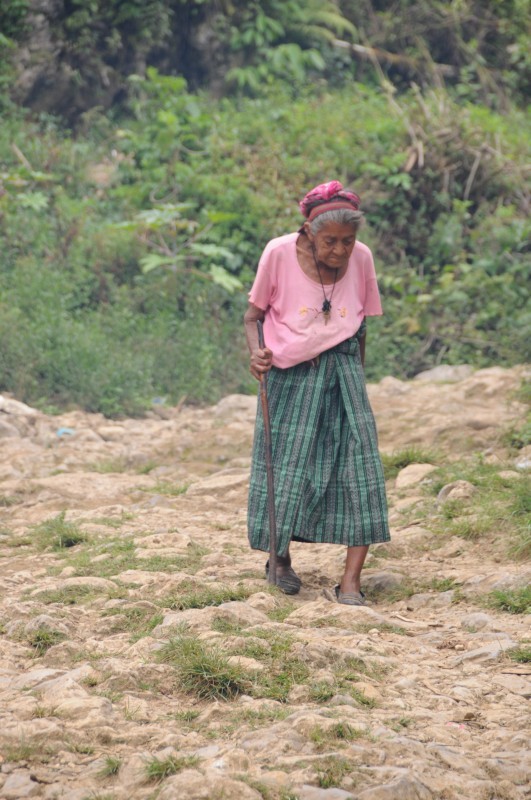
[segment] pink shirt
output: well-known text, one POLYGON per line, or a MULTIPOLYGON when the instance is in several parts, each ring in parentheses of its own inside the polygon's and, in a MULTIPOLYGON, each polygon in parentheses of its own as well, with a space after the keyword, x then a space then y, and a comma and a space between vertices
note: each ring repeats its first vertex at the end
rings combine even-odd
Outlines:
POLYGON ((372 255, 370 248, 356 240, 345 275, 336 284, 332 294, 332 285, 325 285, 324 290, 327 298, 331 300, 330 318, 326 324, 322 308, 324 298, 322 287, 304 273, 297 259, 296 245, 299 233, 291 233, 271 240, 267 245, 260 259, 256 277, 249 295, 250 302, 266 312, 264 323, 264 336, 266 344, 273 352, 273 365, 280 368, 287 368, 311 359, 355 334, 366 316, 382 315, 381 304, 372 255))

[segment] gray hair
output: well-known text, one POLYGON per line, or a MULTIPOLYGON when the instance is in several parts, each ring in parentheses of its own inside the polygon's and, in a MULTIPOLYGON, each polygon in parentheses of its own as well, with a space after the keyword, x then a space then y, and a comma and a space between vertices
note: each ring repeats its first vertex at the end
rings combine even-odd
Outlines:
POLYGON ((343 225, 350 225, 357 234, 363 218, 363 212, 352 209, 341 208, 327 211, 320 214, 310 223, 310 230, 313 235, 317 234, 326 224, 331 222, 343 225))

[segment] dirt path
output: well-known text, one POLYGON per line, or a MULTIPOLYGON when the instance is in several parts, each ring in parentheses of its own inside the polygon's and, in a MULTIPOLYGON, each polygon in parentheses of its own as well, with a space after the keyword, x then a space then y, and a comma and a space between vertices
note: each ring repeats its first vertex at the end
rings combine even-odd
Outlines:
POLYGON ((501 597, 516 604, 529 580, 529 563, 509 555, 513 537, 508 501, 521 496, 527 452, 508 451, 505 431, 520 424, 525 407, 514 397, 525 370, 486 369, 455 382, 385 380, 370 388, 384 454, 421 447, 429 464, 410 464, 388 481, 393 541, 372 549, 364 576, 369 605, 363 609, 341 606, 330 599, 345 556, 340 547, 295 545, 292 552, 304 589, 293 599, 269 589, 263 577, 264 555, 249 551, 246 541, 246 495, 255 400, 233 395, 208 410, 155 408, 146 420, 113 421, 79 412, 49 418, 4 397, 0 402, 0 797, 78 800, 348 800, 520 800, 529 797, 529 698, 531 693, 528 615, 503 611, 501 597), (444 502, 436 496, 444 480, 454 484, 444 502))

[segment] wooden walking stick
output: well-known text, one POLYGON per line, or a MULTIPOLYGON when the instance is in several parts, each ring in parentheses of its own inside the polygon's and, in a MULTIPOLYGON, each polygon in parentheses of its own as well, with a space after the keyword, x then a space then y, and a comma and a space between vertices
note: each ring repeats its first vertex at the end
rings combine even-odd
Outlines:
MULTIPOLYGON (((277 552, 276 518, 275 509, 274 484, 272 446, 269 409, 267 394, 267 373, 261 375, 260 380, 260 393, 264 427, 266 472, 267 478, 269 529, 269 563, 268 582, 276 586, 277 552)), ((259 346, 263 349, 265 345, 262 322, 258 320, 257 323, 259 346)))

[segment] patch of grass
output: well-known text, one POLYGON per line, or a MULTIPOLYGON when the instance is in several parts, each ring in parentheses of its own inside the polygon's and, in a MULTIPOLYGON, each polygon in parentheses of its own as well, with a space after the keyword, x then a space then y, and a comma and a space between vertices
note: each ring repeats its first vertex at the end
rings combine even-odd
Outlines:
POLYGON ((208 646, 199 640, 188 635, 181 635, 168 642, 157 654, 159 660, 175 667, 180 686, 187 692, 202 700, 232 700, 248 688, 249 681, 242 669, 228 662, 226 654, 217 647, 208 646))
POLYGON ((458 518, 447 531, 450 536, 457 536, 466 540, 472 541, 476 541, 488 535, 493 529, 492 521, 489 517, 479 518, 475 517, 466 517, 458 518))
POLYGON ((413 723, 413 719, 406 717, 400 717, 402 718, 393 719, 386 724, 393 730, 397 732, 401 732, 404 728, 408 728, 413 723))
POLYGON ((95 793, 91 793, 90 795, 86 795, 82 800, 116 800, 116 796, 108 793, 102 794, 97 792, 95 793))
POLYGON ((341 621, 337 618, 324 617, 320 617, 312 621, 311 625, 315 628, 329 628, 327 627, 335 628, 339 628, 342 626, 341 621))
POLYGON ((179 484, 175 484, 165 481, 160 481, 151 487, 139 487, 140 491, 169 496, 179 496, 185 493, 190 485, 189 483, 179 484))
POLYGON ((219 585, 217 586, 208 586, 171 596, 161 601, 162 605, 167 608, 177 610, 184 610, 192 608, 200 609, 210 606, 217 606, 230 601, 241 601, 245 600, 249 597, 253 590, 243 586, 231 587, 219 585))
POLYGON ((235 779, 247 785, 256 791, 260 796, 264 800, 274 800, 274 796, 272 792, 271 788, 264 783, 251 778, 247 775, 243 774, 239 774, 235 776, 235 779))
POLYGON ((110 688, 106 688, 95 692, 96 696, 102 697, 109 700, 112 704, 116 704, 120 702, 123 698, 123 692, 118 691, 110 688))
POLYGON ((131 642, 136 642, 141 638, 150 634, 163 620, 163 614, 160 612, 154 612, 152 608, 137 607, 131 608, 132 607, 110 609, 103 613, 107 616, 117 616, 116 620, 115 631, 131 632, 131 642))
POLYGON ((167 778, 180 772, 185 769, 195 767, 200 760, 196 757, 183 757, 170 756, 164 759, 160 759, 154 758, 146 764, 145 771, 147 781, 152 782, 160 782, 167 778))
POLYGON ((73 567, 77 577, 86 577, 90 576, 101 577, 108 577, 130 569, 138 568, 138 562, 135 555, 135 542, 130 538, 107 539, 77 552, 67 554, 67 564, 73 567), (95 557, 108 554, 109 558, 95 561, 95 557))
POLYGON ((211 629, 216 632, 223 633, 230 635, 237 635, 242 634, 244 629, 240 624, 232 622, 231 620, 220 618, 212 620, 211 629))
POLYGON ((21 738, 17 743, 10 745, 3 746, 2 751, 3 763, 18 763, 23 762, 47 764, 57 753, 57 747, 50 744, 34 741, 27 741, 21 738))
POLYGON ((346 759, 332 756, 322 760, 316 769, 318 787, 325 789, 339 787, 344 778, 352 772, 354 766, 346 759))
POLYGON ((337 692, 338 688, 335 684, 331 684, 324 682, 317 682, 310 685, 310 698, 313 702, 320 703, 328 702, 337 692))
POLYGON ((253 789, 260 794, 262 800, 299 800, 297 795, 296 795, 288 789, 280 790, 274 789, 270 786, 260 781, 255 780, 244 774, 237 774, 235 778, 253 789))
POLYGON ((13 495, 0 495, 0 507, 8 508, 22 502, 22 497, 13 495))
POLYGON ((186 554, 170 557, 155 554, 146 558, 137 558, 136 553, 136 544, 132 538, 119 537, 115 539, 108 539, 74 553, 68 553, 66 557, 67 564, 74 568, 76 576, 110 577, 125 571, 137 569, 148 571, 185 571, 192 574, 199 569, 202 557, 208 553, 208 549, 196 543, 192 543, 187 549, 186 554), (95 560, 95 556, 108 555, 107 559, 95 560))
POLYGON ((424 584, 428 590, 431 590, 437 592, 444 592, 458 588, 458 585, 453 578, 445 578, 441 579, 433 578, 432 580, 424 584))
POLYGON ((529 418, 522 426, 514 427, 508 431, 502 441, 514 452, 523 449, 531 443, 531 421, 529 418))
POLYGON ((134 514, 122 513, 120 517, 105 517, 107 516, 97 517, 86 521, 92 524, 100 525, 116 529, 122 527, 125 522, 134 519, 134 514))
POLYGON ((207 548, 195 542, 188 546, 186 554, 180 556, 168 557, 154 555, 145 559, 138 559, 137 565, 139 569, 150 571, 183 571, 193 575, 200 567, 202 558, 211 551, 207 548))
MULTIPOLYGON (((296 603, 288 601, 277 607, 266 613, 268 617, 271 621, 278 622, 283 622, 297 607, 296 603)), ((274 589, 275 593, 279 590, 274 589)))
POLYGON ((200 712, 195 710, 187 709, 188 710, 173 712, 172 716, 175 720, 184 722, 189 724, 193 722, 200 716, 200 712))
POLYGON ((121 768, 122 763, 122 759, 112 756, 107 756, 104 765, 100 771, 99 770, 98 776, 103 779, 116 776, 121 768))
POLYGON ((284 658, 271 659, 267 669, 257 675, 251 693, 254 697, 271 699, 281 702, 286 702, 289 694, 294 685, 305 683, 309 677, 310 671, 307 665, 299 659, 288 655, 284 658))
POLYGON ((407 631, 403 628, 397 625, 394 625, 390 623, 378 623, 372 624, 368 622, 356 624, 354 629, 358 632, 367 633, 372 630, 377 630, 382 633, 391 633, 399 635, 407 635, 407 631))
POLYGON ((241 631, 239 635, 245 638, 251 637, 265 640, 263 646, 254 641, 239 647, 234 651, 238 654, 259 659, 266 667, 263 671, 254 675, 252 683, 248 688, 248 692, 255 697, 285 702, 292 687, 296 684, 305 683, 309 675, 309 667, 292 653, 293 637, 266 629, 254 629, 250 632, 241 631))
POLYGON ((99 593, 94 587, 84 586, 77 586, 73 585, 55 590, 43 590, 32 597, 45 605, 57 604, 68 605, 76 605, 85 602, 90 602, 99 593))
POLYGON ((79 527, 76 523, 65 521, 66 512, 64 511, 55 517, 41 523, 34 528, 34 544, 40 549, 47 549, 60 550, 73 547, 81 543, 88 541, 88 537, 79 527))
POLYGON ((238 714, 238 720, 249 724, 252 728, 261 726, 271 722, 284 720, 292 712, 284 707, 276 705, 277 706, 267 706, 257 709, 252 708, 244 709, 238 714))
POLYGON ((32 713, 32 718, 39 719, 56 716, 55 708, 48 707, 37 705, 34 709, 32 713))
POLYGON ((139 466, 136 470, 137 474, 144 474, 142 475, 148 474, 159 465, 156 461, 150 460, 139 466))
POLYGON ((440 508, 440 512, 444 520, 453 520, 462 516, 466 513, 467 507, 463 500, 450 498, 441 504, 440 508))
POLYGON ((56 630, 43 628, 33 632, 27 639, 29 645, 35 649, 37 656, 41 656, 51 647, 66 639, 66 634, 56 630))
POLYGON ((485 601, 489 607, 498 609, 513 614, 527 614, 531 613, 531 585, 517 589, 511 590, 495 590, 486 596, 485 601))
POLYGON ((317 725, 310 733, 310 740, 320 749, 341 743, 350 742, 365 737, 365 731, 354 728, 347 723, 342 722, 338 722, 328 728, 323 728, 317 725))
POLYGON ((85 742, 79 741, 77 742, 71 739, 65 739, 63 743, 64 748, 70 752, 75 753, 82 755, 90 755, 94 754, 95 750, 93 746, 85 742))
POLYGON ((122 473, 127 471, 128 467, 127 459, 123 458, 116 458, 101 461, 92 465, 92 471, 102 474, 122 473))
POLYGON ((410 447, 388 454, 381 454, 381 457, 384 470, 384 476, 386 480, 394 478, 400 470, 412 463, 435 463, 438 459, 437 454, 431 451, 415 447, 410 447))
POLYGON ((527 379, 523 379, 519 388, 515 391, 513 396, 515 400, 531 406, 531 380, 527 379))
POLYGON ((373 708, 377 705, 376 701, 372 698, 367 697, 361 690, 354 686, 350 688, 350 694, 355 701, 361 705, 369 708, 373 708))
POLYGON ((531 647, 524 647, 520 646, 507 651, 506 653, 512 661, 519 663, 531 663, 531 647))
POLYGON ((531 514, 531 477, 523 474, 510 480, 499 475, 500 467, 474 460, 470 462, 459 462, 441 468, 434 473, 434 480, 428 491, 438 493, 442 487, 457 480, 466 480, 476 487, 475 493, 467 500, 449 499, 439 507, 439 520, 429 525, 435 533, 447 536, 456 536, 473 541, 488 537, 494 542, 502 541, 507 543, 506 549, 509 556, 523 559, 531 557, 531 528, 529 521, 531 514))
POLYGON ((361 675, 377 681, 381 681, 389 669, 375 662, 370 662, 357 657, 349 657, 334 669, 334 673, 339 681, 358 681, 361 675))
POLYGON ((271 648, 268 642, 261 640, 257 641, 249 639, 249 641, 244 645, 236 648, 239 655, 240 655, 258 660, 267 660, 271 652, 271 648))

